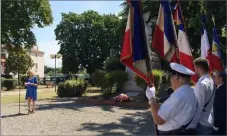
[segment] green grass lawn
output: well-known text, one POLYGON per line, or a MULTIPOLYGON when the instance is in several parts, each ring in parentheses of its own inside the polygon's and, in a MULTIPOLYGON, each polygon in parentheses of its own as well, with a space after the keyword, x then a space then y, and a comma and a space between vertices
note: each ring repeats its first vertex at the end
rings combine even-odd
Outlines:
MULTIPOLYGON (((11 94, 9 95, 5 95, 1 96, 1 102, 2 104, 15 103, 19 102, 19 98, 18 94, 11 94)), ((57 95, 53 90, 51 91, 47 89, 47 90, 40 92, 38 92, 38 100, 46 99, 55 98, 57 95)), ((84 95, 82 96, 99 96, 101 95, 100 90, 100 88, 94 87, 89 87, 86 91, 84 95)), ((25 100, 25 94, 21 94, 20 99, 21 102, 24 102, 25 100)))
MULTIPOLYGON (((14 103, 19 102, 19 96, 17 95, 4 95, 6 96, 2 96, 1 99, 1 104, 3 104, 14 103)), ((38 92, 38 98, 36 99, 40 100, 44 99, 53 98, 57 96, 57 94, 53 91, 48 91, 44 92, 38 92)), ((23 102, 25 101, 25 96, 23 93, 20 97, 20 101, 23 102)))

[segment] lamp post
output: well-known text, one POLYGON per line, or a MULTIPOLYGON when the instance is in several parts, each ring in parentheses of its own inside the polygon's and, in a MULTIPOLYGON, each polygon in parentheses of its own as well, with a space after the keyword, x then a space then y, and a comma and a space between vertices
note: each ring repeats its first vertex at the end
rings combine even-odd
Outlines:
POLYGON ((56 59, 60 59, 61 58, 61 54, 50 54, 50 58, 53 59, 55 59, 55 93, 56 91, 56 79, 57 81, 56 76, 56 59))

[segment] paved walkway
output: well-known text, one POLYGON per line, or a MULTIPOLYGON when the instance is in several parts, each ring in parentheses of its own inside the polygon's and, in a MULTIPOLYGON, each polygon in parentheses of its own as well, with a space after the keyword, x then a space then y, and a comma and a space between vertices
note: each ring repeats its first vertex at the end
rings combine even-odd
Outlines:
MULTIPOLYGON (((2 105, 1 111, 3 115, 1 121, 1 131, 2 135, 154 135, 152 119, 151 115, 149 111, 145 109, 140 109, 122 108, 111 106, 97 106, 78 104, 69 101, 65 102, 61 102, 39 101, 37 104, 37 109, 36 113, 29 115, 23 115, 19 116, 15 115, 18 111, 18 104, 12 104, 2 105)), ((21 107, 21 112, 26 114, 27 107, 24 102, 21 107)))

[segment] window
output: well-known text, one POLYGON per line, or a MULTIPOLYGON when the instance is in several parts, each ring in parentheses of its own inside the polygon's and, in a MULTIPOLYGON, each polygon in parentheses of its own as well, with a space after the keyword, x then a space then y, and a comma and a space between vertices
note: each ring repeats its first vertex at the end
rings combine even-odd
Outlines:
POLYGON ((35 71, 36 72, 38 72, 38 63, 34 63, 35 71))

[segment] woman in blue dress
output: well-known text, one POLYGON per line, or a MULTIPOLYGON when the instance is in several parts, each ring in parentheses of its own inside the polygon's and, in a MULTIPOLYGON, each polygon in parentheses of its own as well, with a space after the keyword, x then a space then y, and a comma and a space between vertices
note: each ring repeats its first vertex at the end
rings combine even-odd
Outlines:
POLYGON ((35 109, 35 102, 37 99, 37 79, 31 71, 30 70, 27 74, 28 76, 25 82, 25 86, 27 87, 26 94, 26 95, 25 99, 28 100, 28 114, 33 113, 34 113, 35 109), (31 101, 32 103, 32 109, 31 106, 31 101))

